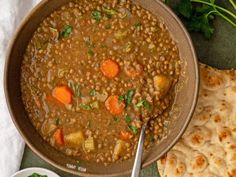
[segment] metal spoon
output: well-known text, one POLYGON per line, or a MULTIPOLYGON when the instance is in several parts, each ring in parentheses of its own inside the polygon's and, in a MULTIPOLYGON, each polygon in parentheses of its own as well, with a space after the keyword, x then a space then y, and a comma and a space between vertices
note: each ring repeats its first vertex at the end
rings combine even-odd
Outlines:
POLYGON ((135 157, 135 159, 132 171, 131 177, 139 177, 142 161, 143 146, 145 137, 145 131, 147 124, 144 124, 142 127, 140 134, 139 139, 138 145, 135 157))

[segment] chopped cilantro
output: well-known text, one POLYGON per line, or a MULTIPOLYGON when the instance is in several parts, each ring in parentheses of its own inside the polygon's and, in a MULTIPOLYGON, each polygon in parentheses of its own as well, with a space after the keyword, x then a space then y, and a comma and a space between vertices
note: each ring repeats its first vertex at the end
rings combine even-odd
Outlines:
POLYGON ((63 31, 61 32, 61 36, 67 38, 65 37, 69 37, 72 33, 73 29, 73 27, 69 25, 65 25, 63 31))
POLYGON ((146 109, 150 109, 151 106, 149 102, 145 99, 143 100, 142 100, 136 104, 136 107, 140 108, 143 107, 146 109))
POLYGON ((73 92, 76 97, 80 97, 81 95, 80 88, 80 84, 78 83, 76 83, 71 80, 68 81, 68 85, 72 90, 73 92))
POLYGON ((125 118, 126 123, 130 123, 132 120, 130 116, 126 115, 125 118))
POLYGON ((31 175, 27 177, 49 177, 46 175, 41 175, 37 173, 34 173, 31 175))
POLYGON ((92 108, 89 104, 85 104, 81 103, 80 105, 80 109, 81 108, 85 110, 91 110, 92 108))
POLYGON ((121 102, 125 100, 125 97, 122 95, 121 94, 118 98, 119 102, 121 102))
POLYGON ((130 125, 128 127, 133 134, 137 134, 138 132, 138 128, 134 126, 130 125))
POLYGON ((132 101, 133 97, 135 93, 135 91, 133 90, 128 90, 128 91, 125 97, 126 103, 128 105, 130 105, 132 101))
POLYGON ((102 19, 102 15, 100 11, 94 10, 96 11, 93 11, 91 15, 93 19, 97 21, 98 22, 102 19))
POLYGON ((126 94, 124 95, 119 96, 118 99, 120 102, 123 101, 125 102, 126 106, 130 105, 132 102, 133 97, 135 93, 135 90, 128 90, 126 94))
POLYGON ((89 94, 91 95, 89 96, 96 96, 96 90, 94 89, 92 89, 89 94))

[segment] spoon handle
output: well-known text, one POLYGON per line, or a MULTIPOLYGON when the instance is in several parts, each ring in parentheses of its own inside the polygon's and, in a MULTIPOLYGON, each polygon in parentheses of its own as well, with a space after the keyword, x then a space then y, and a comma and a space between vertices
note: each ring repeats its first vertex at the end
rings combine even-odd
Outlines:
POLYGON ((146 124, 144 125, 142 126, 144 127, 142 127, 140 135, 137 149, 135 157, 135 159, 132 171, 131 177, 139 177, 140 169, 141 169, 142 157, 143 147, 145 135, 146 124))

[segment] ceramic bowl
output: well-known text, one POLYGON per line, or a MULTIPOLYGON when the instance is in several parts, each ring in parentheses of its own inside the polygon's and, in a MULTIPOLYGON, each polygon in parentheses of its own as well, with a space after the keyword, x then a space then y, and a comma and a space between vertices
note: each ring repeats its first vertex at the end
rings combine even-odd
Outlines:
MULTIPOLYGON (((21 64, 26 47, 32 35, 44 18, 70 0, 42 0, 28 15, 22 22, 13 38, 8 51, 5 68, 5 94, 11 116, 18 130, 28 145, 36 154, 49 163, 58 168, 67 172, 83 176, 98 176, 109 177, 125 175, 131 172, 133 163, 133 159, 128 160, 121 163, 114 163, 108 166, 104 166, 103 164, 88 162, 82 162, 78 164, 76 160, 59 152, 52 147, 45 141, 41 137, 33 126, 28 118, 23 105, 21 97, 20 84, 20 72, 21 64)), ((182 61, 182 73, 177 87, 178 89, 174 105, 175 109, 171 110, 172 120, 169 128, 170 132, 168 136, 158 144, 154 145, 149 151, 144 154, 142 167, 146 167, 157 160, 163 155, 174 145, 184 132, 192 116, 196 103, 198 91, 198 84, 199 80, 198 65, 194 48, 188 33, 178 18, 168 7, 158 0, 135 0, 134 2, 139 4, 150 11, 166 24, 167 27, 173 38, 177 43, 182 61)))

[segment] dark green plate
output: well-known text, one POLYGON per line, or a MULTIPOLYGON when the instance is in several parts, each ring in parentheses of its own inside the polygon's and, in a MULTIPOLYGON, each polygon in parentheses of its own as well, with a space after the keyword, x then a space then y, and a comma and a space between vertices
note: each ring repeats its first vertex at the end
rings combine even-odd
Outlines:
MULTIPOLYGON (((193 40, 200 63, 201 62, 220 69, 236 69, 236 29, 232 27, 232 26, 221 19, 217 18, 214 23, 216 29, 213 37, 209 40, 204 39, 201 34, 195 33, 190 33, 193 40)), ((22 161, 21 168, 32 167, 43 167, 54 171, 63 177, 73 177, 75 176, 61 171, 48 164, 37 156, 27 147, 26 147, 23 159, 22 161)), ((141 177, 158 177, 156 163, 148 167, 143 170, 142 171, 141 177)), ((226 2, 221 0, 222 5, 226 2)))

